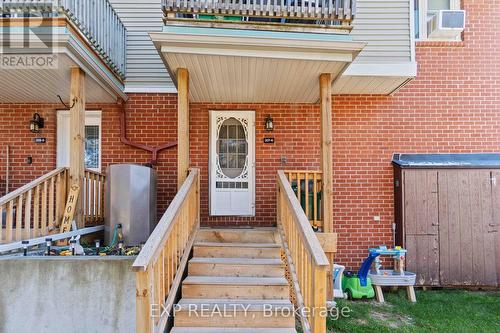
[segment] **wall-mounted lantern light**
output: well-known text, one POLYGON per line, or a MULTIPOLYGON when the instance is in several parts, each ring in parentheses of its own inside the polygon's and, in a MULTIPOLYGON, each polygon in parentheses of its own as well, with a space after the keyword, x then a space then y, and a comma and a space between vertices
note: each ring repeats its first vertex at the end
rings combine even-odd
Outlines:
POLYGON ((265 130, 268 131, 273 131, 274 129, 273 119, 269 114, 265 119, 265 130))
POLYGON ((35 113, 32 120, 30 120, 30 124, 29 127, 31 132, 34 133, 39 133, 40 129, 43 128, 44 128, 44 118, 41 118, 39 114, 37 113, 35 113))

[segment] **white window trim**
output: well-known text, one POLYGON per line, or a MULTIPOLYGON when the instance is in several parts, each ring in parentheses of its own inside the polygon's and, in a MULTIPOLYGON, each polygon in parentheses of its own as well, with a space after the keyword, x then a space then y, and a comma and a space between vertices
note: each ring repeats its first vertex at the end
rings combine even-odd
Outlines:
MULTIPOLYGON (((418 0, 419 6, 419 37, 415 41, 427 41, 440 40, 438 39, 429 38, 427 32, 427 22, 428 0, 418 0)), ((461 10, 461 0, 450 0, 450 10, 461 10)), ((412 11, 413 16, 415 11, 412 11)), ((413 37, 415 34, 413 32, 413 37)), ((455 41, 454 39, 450 41, 455 41)))
MULTIPOLYGON (((64 133, 63 120, 69 119, 70 115, 69 110, 58 110, 57 113, 57 144, 56 142, 57 150, 57 167, 68 167, 69 159, 68 161, 67 157, 69 153, 63 146, 59 144, 64 138, 64 133)), ((102 164, 102 110, 85 110, 85 125, 94 126, 99 126, 99 157, 98 168, 88 168, 93 171, 101 172, 102 164)))

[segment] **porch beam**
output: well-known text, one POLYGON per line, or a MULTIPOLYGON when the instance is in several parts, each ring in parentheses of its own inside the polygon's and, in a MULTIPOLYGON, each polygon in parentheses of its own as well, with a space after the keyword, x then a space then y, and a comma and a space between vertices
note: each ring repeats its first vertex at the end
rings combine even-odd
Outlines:
POLYGON ((185 68, 179 68, 177 71, 178 106, 178 148, 177 171, 177 188, 180 189, 188 174, 189 164, 189 149, 190 145, 189 140, 189 71, 185 68))
POLYGON ((81 68, 77 67, 72 67, 71 72, 70 101, 71 110, 70 108, 70 136, 71 140, 70 145, 70 163, 69 172, 70 186, 78 185, 80 189, 80 193, 78 200, 74 217, 76 221, 78 228, 84 227, 83 212, 83 184, 85 165, 84 155, 85 127, 85 74, 81 68))
POLYGON ((333 189, 333 177, 332 138, 332 75, 328 73, 321 74, 319 79, 320 89, 320 101, 321 123, 321 168, 323 180, 322 183, 322 191, 323 197, 322 204, 324 232, 330 232, 333 228, 333 197, 332 193, 333 189))

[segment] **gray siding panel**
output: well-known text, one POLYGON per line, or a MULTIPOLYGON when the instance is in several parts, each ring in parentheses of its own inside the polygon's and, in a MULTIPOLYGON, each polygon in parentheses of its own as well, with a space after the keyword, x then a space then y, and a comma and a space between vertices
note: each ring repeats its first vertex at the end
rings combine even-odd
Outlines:
POLYGON ((406 62, 412 62, 410 18, 410 0, 388 0, 384 1, 376 0, 357 0, 356 16, 353 22, 353 28, 351 35, 355 41, 364 41, 368 43, 364 50, 359 55, 355 62, 374 63, 383 63, 406 62))
POLYGON ((127 43, 127 69, 126 92, 142 91, 145 89, 149 89, 153 91, 162 91, 166 89, 174 89, 174 86, 161 59, 150 38, 148 33, 161 31, 163 26, 163 14, 161 8, 161 0, 109 0, 120 17, 127 29, 128 36, 127 43))

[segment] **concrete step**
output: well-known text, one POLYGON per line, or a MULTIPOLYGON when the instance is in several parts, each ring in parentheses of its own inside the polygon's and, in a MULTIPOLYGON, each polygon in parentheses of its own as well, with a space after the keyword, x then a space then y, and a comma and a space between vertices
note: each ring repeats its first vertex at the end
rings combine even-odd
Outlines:
POLYGON ((175 327, 233 327, 242 328, 246 327, 263 328, 295 328, 295 319, 293 310, 293 306, 289 300, 248 300, 200 299, 186 299, 182 298, 178 304, 180 308, 175 315, 175 327))
POLYGON ((263 259, 241 258, 217 258, 195 257, 189 261, 188 267, 190 276, 208 276, 259 277, 284 277, 284 267, 283 262, 279 259, 263 259))
POLYGON ((279 278, 273 277, 224 277, 202 276, 188 276, 182 283, 182 295, 186 298, 214 299, 255 299, 278 300, 285 300, 289 298, 289 288, 287 280, 283 277, 279 278))
POLYGON ((171 333, 296 333, 295 328, 237 328, 215 327, 174 327, 171 331, 171 333))
POLYGON ((203 242, 195 242, 194 246, 193 255, 195 257, 229 258, 242 258, 279 259, 281 254, 281 245, 274 243, 225 243, 203 242))
POLYGON ((205 242, 224 243, 278 243, 279 237, 275 228, 260 228, 236 229, 208 228, 206 229, 201 229, 197 235, 197 241, 205 242))

